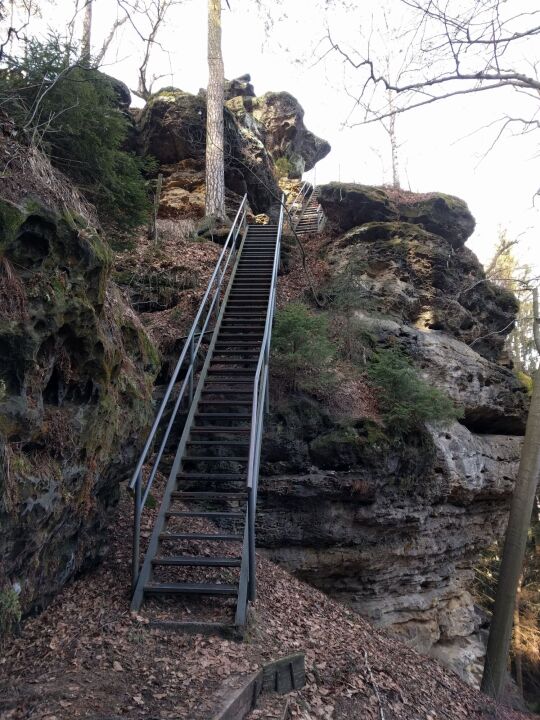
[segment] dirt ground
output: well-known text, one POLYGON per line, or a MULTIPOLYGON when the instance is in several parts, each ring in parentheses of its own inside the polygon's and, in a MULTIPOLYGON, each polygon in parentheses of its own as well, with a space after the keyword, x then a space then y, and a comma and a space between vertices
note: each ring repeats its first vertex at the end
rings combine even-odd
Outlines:
POLYGON ((226 688, 233 688, 263 663, 300 650, 306 653, 307 686, 285 698, 267 697, 251 715, 251 720, 282 718, 287 703, 291 720, 334 719, 412 720, 505 719, 524 717, 501 706, 497 707, 435 661, 419 655, 384 633, 374 629, 358 616, 261 557, 258 566, 259 591, 251 623, 244 642, 150 628, 148 621, 150 607, 133 616, 129 611, 129 580, 131 525, 131 501, 126 492, 110 524, 109 551, 103 564, 71 583, 40 616, 24 620, 19 633, 4 649, 0 662, 0 717, 4 720, 72 720, 76 718, 115 720, 122 718, 153 720, 210 720, 226 688))

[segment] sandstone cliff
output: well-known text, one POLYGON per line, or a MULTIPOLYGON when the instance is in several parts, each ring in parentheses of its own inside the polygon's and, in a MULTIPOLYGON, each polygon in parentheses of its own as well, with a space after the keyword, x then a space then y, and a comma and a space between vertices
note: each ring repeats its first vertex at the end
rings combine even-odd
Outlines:
POLYGON ((498 362, 506 334, 510 331, 517 307, 513 296, 487 282, 477 258, 463 245, 475 227, 473 218, 462 200, 438 194, 421 196, 377 188, 333 183, 320 189, 320 199, 329 219, 329 233, 309 259, 326 267, 326 309, 332 323, 345 316, 346 332, 359 338, 358 354, 366 343, 373 348, 399 348, 411 359, 421 378, 444 392, 462 408, 461 421, 438 425, 397 438, 366 412, 345 409, 304 393, 284 399, 277 396, 265 443, 259 519, 259 541, 273 557, 304 579, 351 606, 379 625, 390 629, 418 649, 433 654, 474 682, 483 650, 478 631, 482 619, 476 614, 469 590, 477 557, 503 530, 519 456, 527 404, 525 390, 512 371, 498 362), (335 307, 346 287, 347 301, 335 307))

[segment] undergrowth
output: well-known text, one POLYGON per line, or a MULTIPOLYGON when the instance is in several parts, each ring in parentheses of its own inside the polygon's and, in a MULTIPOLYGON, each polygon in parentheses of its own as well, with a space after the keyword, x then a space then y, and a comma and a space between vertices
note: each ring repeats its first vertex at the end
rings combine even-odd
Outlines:
POLYGON ((401 436, 421 427, 428 422, 449 422, 463 416, 463 410, 458 408, 448 396, 422 379, 404 353, 398 348, 374 350, 367 364, 367 376, 378 390, 379 404, 385 425, 393 435, 401 436))
POLYGON ((21 620, 21 611, 19 595, 13 587, 8 587, 0 591, 0 645, 7 636, 12 632, 14 628, 21 620))
POLYGON ((272 340, 273 368, 290 390, 325 391, 333 384, 333 375, 330 365, 335 356, 335 351, 329 336, 327 318, 321 314, 315 314, 303 303, 291 303, 276 314, 272 340))
POLYGON ((77 50, 59 36, 51 35, 43 42, 33 38, 27 41, 23 55, 4 57, 5 69, 0 75, 0 102, 2 109, 12 117, 18 127, 20 135, 29 146, 40 148, 50 159, 52 164, 66 174, 98 209, 104 217, 130 227, 143 223, 148 215, 149 203, 143 173, 151 170, 147 162, 124 149, 130 126, 127 116, 120 108, 113 81, 104 74, 75 62, 77 50))

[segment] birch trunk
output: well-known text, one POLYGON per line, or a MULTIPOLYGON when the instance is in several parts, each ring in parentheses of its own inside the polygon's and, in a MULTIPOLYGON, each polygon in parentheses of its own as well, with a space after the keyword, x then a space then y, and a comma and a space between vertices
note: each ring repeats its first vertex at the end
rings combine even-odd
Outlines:
POLYGON ((224 97, 224 67, 221 48, 221 0, 208 0, 208 59, 209 75, 207 93, 206 167, 206 215, 212 215, 221 219, 225 217, 224 149, 224 119, 223 115, 224 97))
POLYGON ((92 22, 92 10, 93 0, 87 0, 83 20, 83 25, 81 43, 81 52, 80 59, 82 64, 89 64, 91 57, 91 44, 92 22))

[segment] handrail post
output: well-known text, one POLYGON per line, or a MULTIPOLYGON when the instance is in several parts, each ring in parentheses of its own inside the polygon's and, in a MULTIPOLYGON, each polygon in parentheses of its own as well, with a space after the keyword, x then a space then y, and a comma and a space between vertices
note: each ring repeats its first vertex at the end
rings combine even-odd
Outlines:
POLYGON ((190 351, 189 349, 190 357, 190 367, 189 371, 190 375, 189 382, 189 404, 191 405, 193 399, 194 389, 194 362, 195 358, 194 349, 194 336, 192 336, 190 343, 190 351))
POLYGON ((249 561, 249 574, 248 599, 253 603, 256 598, 256 550, 255 527, 256 496, 254 486, 248 489, 248 537, 249 549, 248 553, 249 561))
POLYGON ((140 541, 141 519, 142 476, 142 469, 138 474, 135 487, 134 504, 133 546, 132 557, 132 590, 134 590, 138 579, 140 563, 140 541))
POLYGON ((264 397, 265 405, 265 413, 269 414, 270 410, 269 389, 269 371, 268 373, 269 365, 269 345, 267 344, 265 352, 265 371, 264 369, 265 377, 265 399, 264 397))

